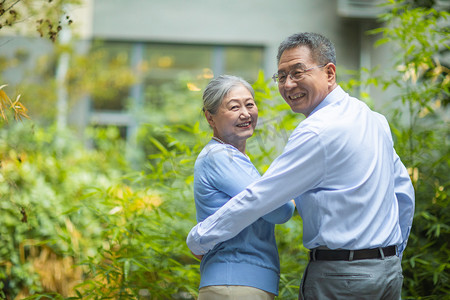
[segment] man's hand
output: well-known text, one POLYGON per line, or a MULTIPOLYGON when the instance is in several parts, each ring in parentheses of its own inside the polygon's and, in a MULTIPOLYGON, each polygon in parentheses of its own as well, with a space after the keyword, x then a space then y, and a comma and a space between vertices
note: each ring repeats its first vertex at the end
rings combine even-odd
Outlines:
POLYGON ((195 254, 191 251, 191 252, 195 257, 201 261, 203 257, 203 255, 199 255, 195 254))

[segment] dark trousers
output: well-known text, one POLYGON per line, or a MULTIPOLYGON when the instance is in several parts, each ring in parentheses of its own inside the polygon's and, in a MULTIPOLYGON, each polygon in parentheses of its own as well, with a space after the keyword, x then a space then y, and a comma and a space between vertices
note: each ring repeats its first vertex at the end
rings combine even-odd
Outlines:
POLYGON ((401 291, 403 280, 401 261, 398 256, 390 256, 383 259, 368 259, 349 261, 310 261, 304 273, 300 288, 299 299, 304 300, 353 299, 364 300, 388 299, 397 300, 401 299, 401 291))

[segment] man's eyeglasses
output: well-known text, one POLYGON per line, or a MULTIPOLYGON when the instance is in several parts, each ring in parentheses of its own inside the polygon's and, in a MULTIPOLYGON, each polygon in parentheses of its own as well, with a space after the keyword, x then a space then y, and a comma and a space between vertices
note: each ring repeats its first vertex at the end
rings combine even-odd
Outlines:
POLYGON ((328 64, 324 64, 324 65, 317 66, 306 69, 295 68, 289 71, 288 73, 282 72, 275 73, 272 77, 275 83, 282 84, 286 83, 287 77, 288 75, 292 81, 299 81, 303 79, 304 74, 308 71, 326 66, 328 64))

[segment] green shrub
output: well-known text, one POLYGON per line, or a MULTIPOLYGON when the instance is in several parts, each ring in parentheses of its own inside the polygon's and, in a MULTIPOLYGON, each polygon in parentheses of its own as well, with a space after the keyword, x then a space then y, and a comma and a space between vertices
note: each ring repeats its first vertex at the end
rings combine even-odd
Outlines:
POLYGON ((396 68, 388 75, 381 76, 372 80, 385 88, 396 87, 398 94, 391 101, 395 108, 389 119, 394 137, 397 151, 410 172, 416 192, 416 208, 411 235, 403 259, 404 279, 403 298, 408 299, 442 299, 450 293, 449 270, 450 211, 449 206, 450 163, 448 140, 449 136, 448 111, 450 80, 448 67, 443 66, 445 54, 449 52, 448 13, 419 7, 414 8, 402 1, 389 1, 395 5, 391 12, 380 17, 386 22, 386 26, 370 32, 374 34, 381 34, 378 44, 388 43, 395 49, 399 49, 394 62, 396 68))
POLYGON ((91 188, 106 189, 124 170, 112 167, 108 159, 113 159, 116 165, 118 160, 111 156, 107 157, 101 152, 87 150, 74 137, 67 133, 57 132, 51 128, 38 128, 26 123, 0 128, 0 194, 1 198, 0 237, 0 285, 2 289, 2 296, 12 300, 16 295, 24 295, 41 291, 55 286, 48 273, 52 271, 38 268, 46 257, 55 264, 63 264, 63 256, 67 255, 75 261, 89 251, 94 243, 89 237, 100 229, 92 215, 69 213, 76 203, 82 200, 86 192, 91 188), (50 279, 46 283, 40 280, 46 276, 50 279))

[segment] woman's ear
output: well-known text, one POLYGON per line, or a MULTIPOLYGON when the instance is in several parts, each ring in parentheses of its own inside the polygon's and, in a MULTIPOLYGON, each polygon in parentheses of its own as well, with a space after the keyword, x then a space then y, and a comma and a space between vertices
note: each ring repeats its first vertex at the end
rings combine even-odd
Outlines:
POLYGON ((209 111, 205 111, 205 117, 207 121, 212 128, 214 128, 214 123, 213 116, 209 111))

